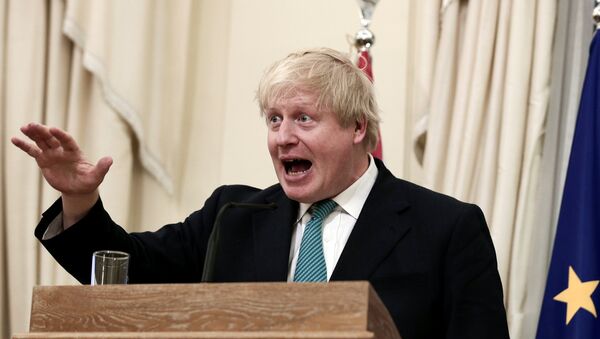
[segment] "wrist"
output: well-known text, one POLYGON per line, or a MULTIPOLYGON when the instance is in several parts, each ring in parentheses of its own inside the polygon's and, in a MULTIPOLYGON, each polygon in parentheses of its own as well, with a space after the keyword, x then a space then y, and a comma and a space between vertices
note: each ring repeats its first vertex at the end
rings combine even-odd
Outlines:
POLYGON ((80 220, 86 215, 99 199, 99 193, 97 189, 92 192, 83 194, 62 194, 63 220, 63 227, 65 230, 80 220))

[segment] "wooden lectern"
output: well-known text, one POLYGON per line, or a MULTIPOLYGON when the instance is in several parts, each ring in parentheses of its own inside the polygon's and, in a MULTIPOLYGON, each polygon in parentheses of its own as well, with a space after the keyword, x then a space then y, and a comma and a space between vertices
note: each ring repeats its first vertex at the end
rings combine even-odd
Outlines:
POLYGON ((392 319, 382 302, 368 282, 332 282, 327 283, 231 283, 143 285, 61 286, 40 286, 34 288, 29 333, 14 335, 14 339, 31 338, 363 338, 379 338, 392 339, 400 337, 392 319))

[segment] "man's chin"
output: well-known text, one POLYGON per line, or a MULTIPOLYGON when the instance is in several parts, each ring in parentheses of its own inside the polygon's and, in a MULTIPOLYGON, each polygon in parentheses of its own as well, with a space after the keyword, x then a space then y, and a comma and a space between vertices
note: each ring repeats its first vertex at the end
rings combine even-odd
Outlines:
POLYGON ((294 187, 290 187, 282 183, 282 185, 284 192, 289 199, 296 201, 300 203, 307 203, 309 204, 318 201, 315 194, 304 189, 299 189, 294 187))

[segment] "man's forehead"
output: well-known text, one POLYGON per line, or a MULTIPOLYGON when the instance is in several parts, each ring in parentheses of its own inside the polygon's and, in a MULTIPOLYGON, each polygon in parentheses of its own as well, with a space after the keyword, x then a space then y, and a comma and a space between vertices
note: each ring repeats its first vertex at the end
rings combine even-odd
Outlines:
POLYGON ((277 93, 269 101, 267 109, 271 109, 284 106, 290 105, 313 106, 317 106, 318 97, 314 91, 298 88, 289 88, 289 89, 281 91, 277 93))

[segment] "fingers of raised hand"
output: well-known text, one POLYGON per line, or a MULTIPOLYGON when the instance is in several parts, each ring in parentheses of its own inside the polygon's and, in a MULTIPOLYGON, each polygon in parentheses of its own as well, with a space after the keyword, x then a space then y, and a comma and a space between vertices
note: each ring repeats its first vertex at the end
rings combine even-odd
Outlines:
POLYGON ((45 126, 39 124, 31 123, 22 127, 21 131, 39 147, 42 151, 60 146, 56 139, 49 133, 49 129, 45 126))
POLYGON ((76 151, 79 149, 73 138, 65 132, 57 128, 50 128, 41 124, 31 123, 22 127, 21 130, 26 136, 34 142, 40 150, 44 151, 56 148, 61 147, 66 151, 76 151))
POLYGON ((32 144, 15 137, 14 137, 10 139, 12 143, 23 151, 30 155, 31 157, 36 158, 43 152, 36 146, 32 144))
POLYGON ((79 150, 79 147, 71 135, 60 129, 52 127, 53 128, 49 128, 49 132, 60 146, 62 146, 65 151, 70 151, 74 152, 79 150))

